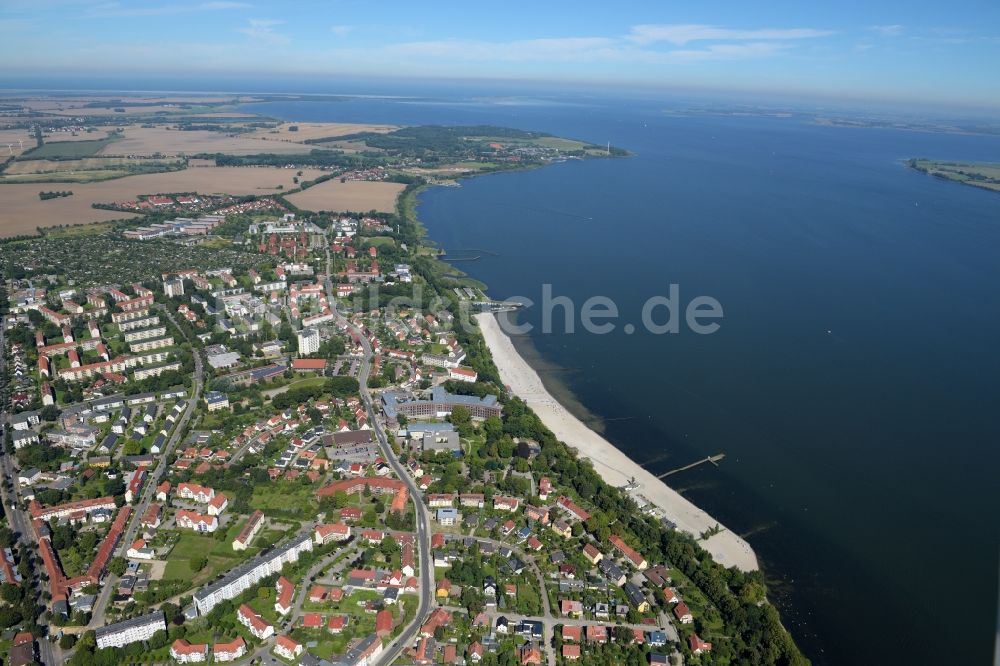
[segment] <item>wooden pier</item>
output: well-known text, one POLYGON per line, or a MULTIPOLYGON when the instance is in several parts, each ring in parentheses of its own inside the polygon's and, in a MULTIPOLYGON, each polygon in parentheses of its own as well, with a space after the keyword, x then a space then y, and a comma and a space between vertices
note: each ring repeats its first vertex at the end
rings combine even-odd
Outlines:
POLYGON ((659 475, 657 478, 662 479, 677 473, 691 469, 703 464, 708 463, 718 466, 718 462, 725 458, 725 453, 718 453, 720 454, 713 455, 679 468, 674 469, 659 475))

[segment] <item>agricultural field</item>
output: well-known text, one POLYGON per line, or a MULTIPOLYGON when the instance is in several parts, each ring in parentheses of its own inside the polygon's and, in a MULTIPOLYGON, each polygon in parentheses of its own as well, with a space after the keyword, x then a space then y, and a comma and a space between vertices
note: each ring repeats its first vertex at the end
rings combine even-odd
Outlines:
POLYGON ((260 129, 249 136, 271 140, 298 142, 342 136, 364 132, 385 133, 398 129, 398 126, 386 125, 345 123, 307 123, 290 122, 284 123, 273 129, 260 129), (296 131, 289 130, 292 127, 298 127, 296 131))
POLYGON ((373 210, 381 212, 394 212, 397 195, 405 188, 404 184, 385 182, 352 181, 342 182, 338 179, 331 179, 300 192, 287 196, 288 200, 296 206, 308 211, 343 211, 366 212, 373 210))
POLYGON ((141 173, 151 173, 182 169, 185 163, 180 159, 135 158, 117 157, 87 157, 80 159, 29 159, 34 153, 15 161, 0 174, 0 183, 55 182, 90 182, 120 178, 141 173))
MULTIPOLYGON (((64 183, 52 182, 37 182, 29 184, 0 184, 0 198, 3 202, 0 212, 0 237, 35 233, 36 228, 106 221, 134 217, 132 214, 91 208, 91 204, 133 200, 140 195, 161 193, 196 192, 203 194, 223 193, 235 195, 270 194, 295 187, 293 180, 297 170, 268 167, 204 167, 172 172, 145 174, 98 182, 72 184, 74 196, 40 201, 38 195, 39 191, 57 191, 67 189, 64 183)), ((315 179, 325 172, 315 169, 303 169, 303 180, 315 179)))
POLYGON ((34 136, 26 129, 0 129, 0 160, 5 160, 12 156, 18 156, 31 149, 36 147, 36 141, 34 136))
POLYGON ((143 127, 132 125, 124 128, 123 138, 104 148, 102 155, 189 155, 203 153, 222 153, 234 155, 245 155, 265 153, 280 154, 307 154, 313 147, 285 141, 276 141, 259 138, 249 133, 230 135, 220 132, 205 130, 183 130, 171 129, 167 126, 143 127))
POLYGON ((32 160, 53 159, 75 159, 94 156, 114 141, 109 137, 104 139, 90 140, 45 142, 42 146, 28 152, 25 156, 32 160))
POLYGON ((82 131, 75 128, 69 130, 63 129, 44 130, 42 135, 45 142, 60 142, 87 141, 105 139, 115 130, 107 128, 88 127, 82 131))

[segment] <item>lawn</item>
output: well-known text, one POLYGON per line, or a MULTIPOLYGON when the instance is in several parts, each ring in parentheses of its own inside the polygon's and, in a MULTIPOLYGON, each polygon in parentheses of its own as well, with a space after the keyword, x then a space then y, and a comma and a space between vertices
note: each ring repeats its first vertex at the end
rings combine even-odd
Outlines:
POLYGON ((262 510, 264 514, 300 518, 298 519, 314 518, 318 509, 318 503, 315 497, 315 488, 298 482, 278 481, 273 483, 254 487, 252 496, 249 503, 252 508, 262 510))
POLYGON ((322 377, 311 377, 295 381, 288 385, 289 390, 297 388, 310 388, 321 387, 325 385, 326 379, 322 377))
POLYGON ((374 237, 369 237, 364 239, 371 245, 375 246, 379 248, 386 246, 394 246, 395 242, 392 237, 384 236, 378 236, 374 237))
POLYGON ((239 522, 234 522, 227 531, 225 540, 217 540, 214 535, 207 535, 184 531, 168 556, 163 579, 177 579, 197 583, 210 580, 223 571, 230 569, 241 561, 254 555, 259 549, 251 548, 241 552, 233 551, 231 545, 232 540, 238 534, 240 526, 239 522), (192 571, 190 564, 191 560, 203 556, 207 558, 207 565, 199 572, 192 571))

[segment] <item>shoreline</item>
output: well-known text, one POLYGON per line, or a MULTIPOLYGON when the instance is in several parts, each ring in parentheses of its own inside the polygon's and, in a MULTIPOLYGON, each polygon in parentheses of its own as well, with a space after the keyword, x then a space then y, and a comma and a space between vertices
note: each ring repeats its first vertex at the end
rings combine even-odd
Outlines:
POLYGON ((621 487, 627 485, 633 477, 640 488, 629 494, 641 496, 656 507, 681 530, 700 540, 699 544, 723 567, 735 566, 742 571, 759 570, 759 561, 748 543, 641 466, 577 418, 548 392, 538 374, 516 350, 511 339, 503 332, 495 315, 484 313, 474 316, 502 380, 510 392, 524 400, 559 440, 576 450, 578 457, 589 459, 598 473, 610 486, 621 487), (704 540, 698 535, 718 525, 722 531, 704 540))

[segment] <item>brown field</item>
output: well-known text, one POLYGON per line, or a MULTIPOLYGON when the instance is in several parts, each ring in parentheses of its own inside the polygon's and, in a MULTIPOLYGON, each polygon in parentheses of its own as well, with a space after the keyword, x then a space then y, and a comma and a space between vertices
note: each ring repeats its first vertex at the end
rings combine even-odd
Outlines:
POLYGON ((304 191, 288 196, 288 200, 300 208, 311 211, 345 211, 366 212, 372 210, 383 212, 394 212, 396 199, 405 186, 398 183, 357 181, 341 183, 339 179, 331 179, 304 191))
POLYGON ((0 131, 0 160, 6 159, 10 156, 12 151, 15 156, 36 146, 36 139, 25 129, 4 129, 0 131), (23 141, 23 147, 19 146, 18 140, 23 141), (8 144, 12 147, 8 150, 8 144))
POLYGON ((106 139, 110 132, 110 129, 100 128, 95 128, 92 132, 81 131, 73 132, 58 131, 52 132, 43 132, 43 140, 47 142, 84 141, 106 139))
POLYGON ((261 153, 292 154, 308 153, 310 148, 298 144, 274 141, 267 141, 247 135, 227 136, 222 133, 207 131, 190 131, 174 130, 161 126, 150 128, 130 126, 124 128, 124 137, 105 147, 99 154, 106 155, 151 155, 157 152, 167 155, 206 153, 222 153, 240 155, 261 153))
MULTIPOLYGON (((275 186, 282 185, 291 190, 296 170, 267 167, 204 167, 169 173, 146 174, 93 183, 41 183, 0 185, 0 237, 34 232, 37 227, 94 222, 131 217, 130 214, 91 208, 91 203, 107 203, 133 199, 142 194, 185 192, 241 194, 269 194, 278 191, 275 186), (39 191, 60 191, 74 191, 74 196, 41 201, 38 196, 39 191)), ((314 179, 324 172, 313 169, 303 169, 303 179, 314 179)))
POLYGON ((274 129, 261 129, 250 135, 255 137, 276 140, 298 142, 307 140, 348 135, 363 132, 371 132, 386 133, 399 128, 395 126, 386 125, 339 123, 283 123, 274 129), (298 132, 290 132, 287 128, 294 125, 299 127, 298 132))

